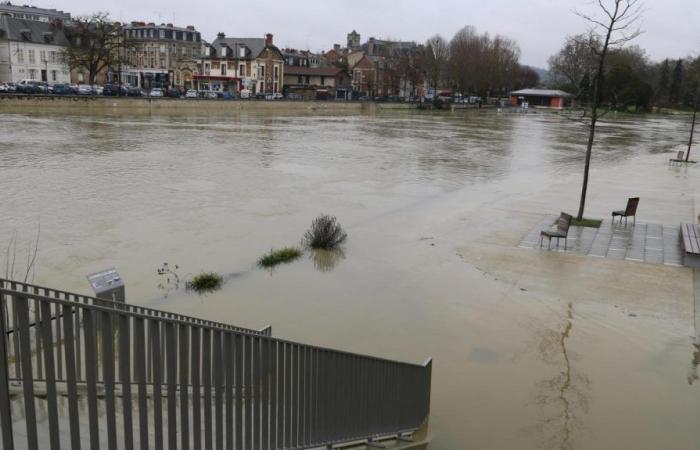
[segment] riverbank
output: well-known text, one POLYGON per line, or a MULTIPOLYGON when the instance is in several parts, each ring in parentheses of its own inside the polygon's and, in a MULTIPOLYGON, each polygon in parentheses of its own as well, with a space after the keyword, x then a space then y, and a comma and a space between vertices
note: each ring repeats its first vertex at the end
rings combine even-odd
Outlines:
POLYGON ((258 112, 275 111, 283 112, 310 111, 349 113, 372 112, 383 110, 406 110, 415 109, 415 105, 408 103, 385 103, 350 101, 301 101, 279 100, 272 101, 258 100, 179 99, 169 98, 74 96, 55 96, 0 94, 0 110, 9 112, 18 111, 76 110, 100 112, 129 111, 144 111, 171 112, 175 110, 185 112, 215 111, 219 112, 240 111, 254 111, 258 112))

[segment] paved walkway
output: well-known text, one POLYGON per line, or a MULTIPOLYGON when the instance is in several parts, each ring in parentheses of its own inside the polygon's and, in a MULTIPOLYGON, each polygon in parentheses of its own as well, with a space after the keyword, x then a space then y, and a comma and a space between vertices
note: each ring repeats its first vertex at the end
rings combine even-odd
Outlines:
MULTIPOLYGON (((644 223, 639 222, 634 226, 631 221, 626 225, 617 223, 613 225, 611 221, 605 220, 599 229, 572 226, 569 231, 569 235, 566 251, 562 240, 558 249, 556 245, 556 239, 552 240, 551 251, 567 252, 592 256, 674 266, 682 266, 682 251, 679 236, 679 226, 644 223)), ((558 217, 549 216, 538 225, 518 244, 522 248, 540 248, 540 231, 550 228, 558 217)), ((542 249, 547 250, 547 240, 545 238, 542 249)))

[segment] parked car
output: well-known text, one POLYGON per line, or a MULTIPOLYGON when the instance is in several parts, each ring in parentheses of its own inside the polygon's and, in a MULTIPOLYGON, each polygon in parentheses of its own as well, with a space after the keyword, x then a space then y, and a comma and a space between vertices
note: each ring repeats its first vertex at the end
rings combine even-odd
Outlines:
POLYGON ((163 97, 164 95, 164 93, 162 89, 160 88, 154 88, 147 94, 151 97, 163 97))
POLYGON ((52 90, 52 94, 55 95, 72 95, 73 93, 72 89, 71 89, 70 85, 62 83, 57 84, 53 85, 52 90))
POLYGON ((223 99, 232 100, 236 98, 235 94, 231 92, 227 91, 223 93, 222 97, 223 99))
POLYGON ((25 79, 17 83, 17 92, 27 94, 31 94, 40 93, 41 91, 39 86, 40 82, 35 80, 29 80, 25 79))
POLYGON ((92 86, 85 84, 81 84, 79 85, 78 86, 78 95, 94 95, 94 92, 92 86))
POLYGON ((127 85, 122 86, 126 89, 125 91, 127 96, 132 97, 136 97, 141 96, 142 92, 138 87, 127 85))
POLYGON ((278 92, 279 93, 275 93, 273 96, 274 99, 279 100, 284 99, 284 95, 283 94, 278 92))
POLYGON ((185 98, 198 98, 198 92, 195 90, 190 89, 186 91, 185 98))
POLYGON ((8 84, 6 83, 0 83, 0 92, 10 92, 10 88, 8 84))
POLYGON ((240 92, 240 98, 243 99, 247 99, 251 97, 251 91, 247 89, 242 89, 240 92))
POLYGON ((73 95, 78 95, 78 93, 79 89, 77 84, 71 84, 69 85, 73 95))
POLYGON ((117 84, 105 84, 103 88, 102 95, 107 96, 115 96, 124 95, 124 87, 117 84))
POLYGON ((172 98, 180 98, 182 95, 180 91, 176 88, 170 88, 172 89, 168 89, 166 93, 166 96, 172 98))
POLYGON ((218 97, 218 93, 214 91, 209 91, 205 93, 205 98, 212 99, 217 99, 218 97))
POLYGON ((254 98, 259 100, 263 100, 266 99, 266 94, 264 93, 256 93, 254 98))

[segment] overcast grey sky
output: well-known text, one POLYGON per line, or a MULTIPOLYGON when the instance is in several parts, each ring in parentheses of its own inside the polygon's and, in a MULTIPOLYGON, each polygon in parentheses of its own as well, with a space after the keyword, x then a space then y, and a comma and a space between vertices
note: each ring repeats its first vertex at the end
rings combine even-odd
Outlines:
MULTIPOLYGON (((345 34, 355 28, 362 36, 363 43, 370 36, 422 42, 437 32, 448 39, 464 25, 473 25, 480 31, 503 35, 516 40, 522 51, 522 63, 546 68, 548 57, 559 49, 565 36, 585 31, 587 24, 572 12, 578 10, 593 11, 591 0, 351 0, 312 0, 204 2, 188 0, 49 0, 33 0, 32 5, 57 8, 80 16, 97 11, 108 11, 114 19, 125 21, 138 20, 171 23, 182 26, 193 25, 211 42, 220 30, 230 36, 245 37, 261 37, 267 32, 273 32, 277 46, 317 50, 328 49, 335 43, 345 44, 345 34)), ((652 59, 675 58, 700 54, 700 0, 643 0, 645 10, 643 26, 645 33, 633 42, 646 50, 652 59)))

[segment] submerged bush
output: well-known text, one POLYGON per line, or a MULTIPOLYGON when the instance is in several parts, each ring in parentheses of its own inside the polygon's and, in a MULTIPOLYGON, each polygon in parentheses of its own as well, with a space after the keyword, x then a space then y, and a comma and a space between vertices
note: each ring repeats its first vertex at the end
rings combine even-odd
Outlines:
POLYGON ((330 250, 336 248, 345 241, 347 235, 343 230, 341 226, 337 221, 336 217, 327 215, 322 215, 313 220, 311 227, 305 234, 302 243, 307 247, 315 249, 319 249, 330 250))
POLYGON ((193 277, 193 279, 186 284, 187 288, 195 291, 199 293, 214 291, 219 289, 223 283, 223 278, 220 274, 212 272, 203 272, 193 277))
POLYGON ((262 256, 258 261, 259 266, 267 268, 273 267, 282 263, 288 263, 300 257, 302 254, 301 250, 295 247, 287 247, 277 250, 272 249, 270 252, 262 256))

